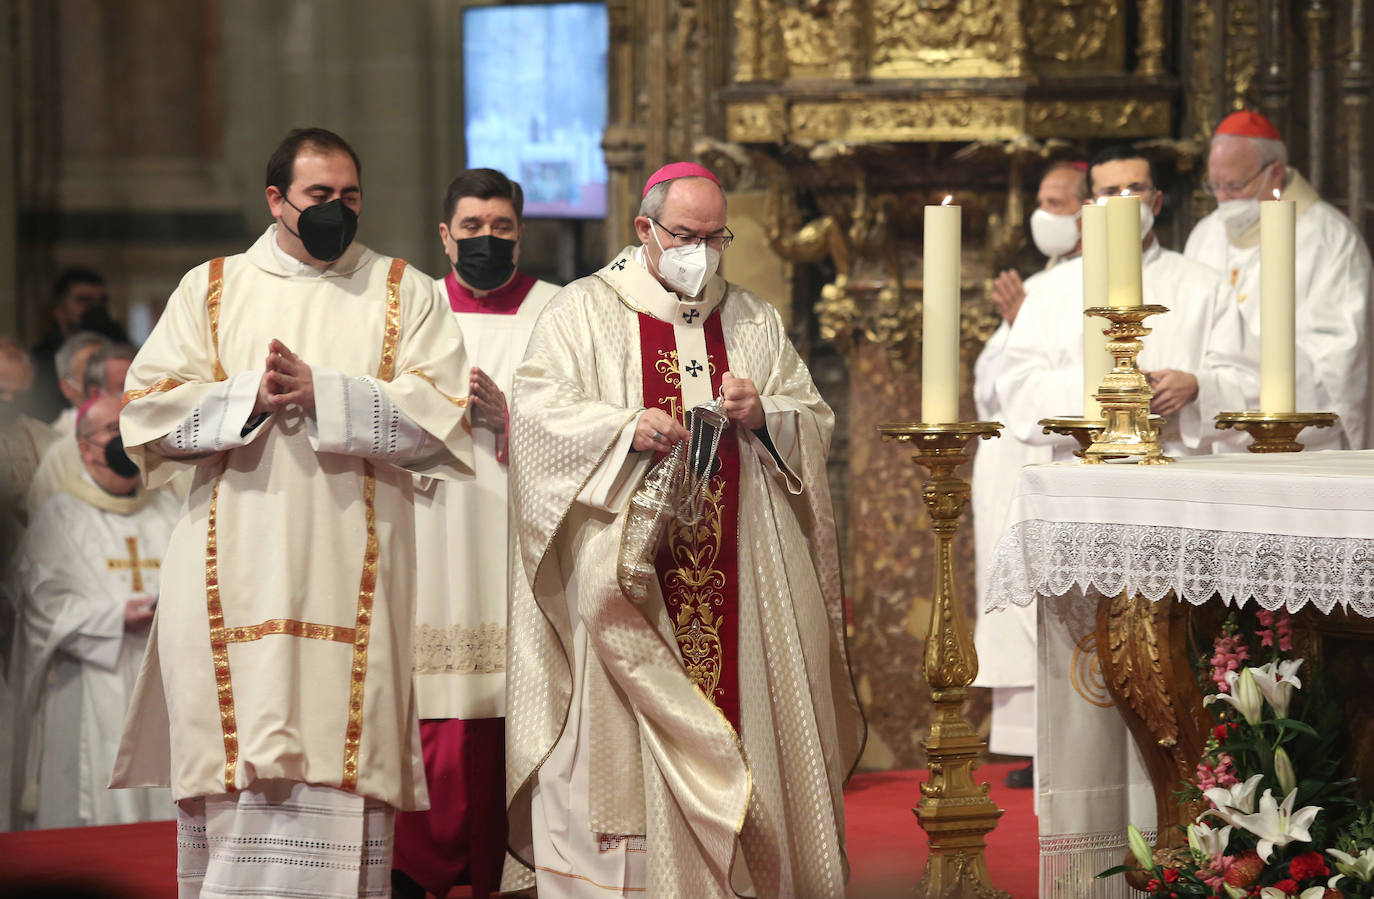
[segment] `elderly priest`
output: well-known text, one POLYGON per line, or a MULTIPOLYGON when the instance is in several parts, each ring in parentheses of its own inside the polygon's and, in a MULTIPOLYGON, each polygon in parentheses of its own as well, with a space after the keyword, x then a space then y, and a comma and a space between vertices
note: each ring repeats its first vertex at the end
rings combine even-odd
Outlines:
POLYGON ((511 850, 537 873, 540 899, 589 895, 843 897, 846 871, 842 788, 860 749, 862 728, 847 662, 834 527, 824 465, 834 419, 770 305, 715 272, 730 241, 724 193, 714 175, 696 164, 676 162, 650 176, 635 223, 640 244, 622 249, 605 268, 560 290, 541 316, 515 380, 511 443, 512 485, 521 563, 512 598, 507 723, 511 850), (727 420, 697 526, 670 521, 657 553, 642 560, 651 573, 627 592, 617 571, 629 500, 649 463, 687 437, 682 413, 721 394, 727 420))
POLYGON ((170 794, 166 789, 110 790, 106 788, 119 744, 119 733, 143 657, 159 585, 160 568, 178 512, 178 501, 167 492, 141 489, 137 469, 122 449, 119 436, 119 397, 102 395, 83 406, 75 426, 83 468, 37 511, 15 563, 15 578, 22 598, 23 696, 19 720, 34 722, 25 781, 25 803, 33 824, 41 828, 124 823, 175 816, 170 794))
POLYGON ((1260 331, 1260 202, 1278 197, 1296 202, 1296 401, 1299 412, 1335 411, 1341 416, 1337 428, 1307 431, 1302 438, 1308 449, 1363 448, 1374 446, 1370 405, 1374 400, 1369 382, 1374 373, 1369 354, 1370 316, 1374 311, 1374 281, 1369 250, 1349 218, 1321 198, 1299 172, 1287 166, 1286 148, 1276 127, 1260 114, 1242 110, 1223 118, 1211 140, 1206 188, 1217 199, 1218 208, 1198 222, 1185 245, 1185 255, 1221 271, 1236 291, 1241 313, 1250 336, 1258 342, 1260 331))
POLYGON ((362 204, 361 165, 345 140, 321 128, 291 131, 267 162, 266 199, 275 221, 246 253, 205 263, 187 274, 129 372, 121 423, 124 440, 151 486, 192 465, 195 481, 164 561, 158 616, 121 747, 115 786, 170 783, 179 805, 178 872, 183 895, 388 895, 393 811, 427 805, 411 676, 414 607, 412 473, 451 478, 471 475, 471 442, 462 377, 467 367, 461 332, 436 297, 431 279, 353 240, 362 204))

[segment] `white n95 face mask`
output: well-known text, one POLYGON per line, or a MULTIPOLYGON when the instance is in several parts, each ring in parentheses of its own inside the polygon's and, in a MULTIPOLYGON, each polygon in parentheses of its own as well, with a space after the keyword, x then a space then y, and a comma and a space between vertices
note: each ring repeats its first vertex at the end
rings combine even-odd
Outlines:
POLYGON ((1222 218, 1229 240, 1234 244, 1258 222, 1261 216, 1261 207, 1258 198, 1243 198, 1224 201, 1218 204, 1218 211, 1222 218))
POLYGON ((674 247, 664 250, 654 227, 654 238, 662 252, 657 267, 664 281, 676 292, 687 297, 695 297, 700 294, 705 284, 716 271, 721 257, 720 251, 708 247, 703 243, 685 247, 674 247))
POLYGON ((1071 252, 1078 243, 1080 238, 1078 220, 1081 216, 1081 212, 1072 215, 1056 214, 1037 208, 1032 214, 1030 219, 1031 235, 1036 248, 1047 257, 1059 257, 1071 252))

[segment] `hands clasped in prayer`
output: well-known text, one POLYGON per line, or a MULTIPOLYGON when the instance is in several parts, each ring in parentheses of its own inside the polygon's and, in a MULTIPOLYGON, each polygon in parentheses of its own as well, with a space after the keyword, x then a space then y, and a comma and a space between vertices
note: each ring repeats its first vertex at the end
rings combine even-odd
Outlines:
POLYGON ((254 416, 267 412, 275 412, 289 405, 297 405, 308 413, 313 412, 315 405, 313 375, 309 365, 305 363, 281 341, 274 339, 270 342, 266 365, 266 371, 259 384, 257 399, 253 411, 254 416))
MULTIPOLYGON (((764 412, 756 385, 752 380, 734 377, 728 370, 722 377, 721 389, 726 416, 731 421, 739 422, 751 430, 762 428, 765 422, 764 412)), ((648 451, 667 452, 678 442, 690 438, 687 429, 674 418, 660 409, 647 409, 638 419, 632 448, 637 451, 648 451)))
POLYGON ((1009 269, 999 274, 994 280, 992 294, 993 301, 999 312, 1009 325, 1013 323, 1026 296, 1024 284, 1018 273, 1014 270, 1009 269))
POLYGON ((478 367, 473 366, 470 375, 471 416, 474 424, 500 434, 504 434, 506 426, 507 405, 504 394, 493 380, 478 367))

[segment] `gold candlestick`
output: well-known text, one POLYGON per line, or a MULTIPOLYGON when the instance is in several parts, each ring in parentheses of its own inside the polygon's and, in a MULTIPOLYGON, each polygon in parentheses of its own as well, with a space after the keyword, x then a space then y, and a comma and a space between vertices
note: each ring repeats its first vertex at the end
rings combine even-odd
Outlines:
POLYGON ((1010 899, 1008 894, 991 887, 985 856, 985 835, 994 829, 1002 813, 990 799, 988 783, 975 784, 972 770, 987 746, 961 712, 970 685, 978 673, 978 660, 957 596, 952 542, 971 493, 970 484, 953 473, 968 458, 963 451, 971 439, 999 436, 1000 422, 968 422, 929 424, 908 422, 879 425, 884 438, 915 445, 913 460, 930 472, 921 492, 936 536, 936 581, 923 667, 935 707, 935 716, 924 744, 930 771, 914 813, 929 839, 930 852, 925 870, 914 894, 921 899, 1010 899))
POLYGON ((1103 331, 1108 337, 1107 349, 1115 361, 1115 367, 1109 372, 1095 396, 1102 408, 1107 424, 1083 454, 1083 462, 1097 465, 1111 459, 1128 459, 1143 464, 1167 464, 1174 460, 1164 455, 1158 439, 1158 430, 1150 421, 1150 404, 1152 392, 1144 375, 1137 367, 1137 357, 1143 346, 1139 338, 1152 332, 1141 323, 1149 316, 1167 312, 1169 308, 1159 305, 1091 307, 1084 314, 1108 319, 1112 323, 1103 331))
POLYGON ((1247 450, 1254 453, 1301 452, 1305 446, 1296 439, 1301 431, 1307 427, 1324 428, 1333 426, 1339 419, 1338 414, 1330 412, 1308 413, 1267 413, 1255 411, 1218 413, 1216 419, 1216 428, 1241 430, 1250 434, 1252 441, 1247 450))

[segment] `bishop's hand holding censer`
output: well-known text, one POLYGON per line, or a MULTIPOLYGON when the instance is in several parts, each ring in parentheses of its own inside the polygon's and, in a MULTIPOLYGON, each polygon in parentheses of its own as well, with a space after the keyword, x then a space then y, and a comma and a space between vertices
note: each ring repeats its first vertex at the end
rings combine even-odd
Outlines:
POLYGON ((684 524, 695 525, 702 519, 707 489, 715 466, 721 436, 728 424, 722 395, 708 403, 697 405, 686 414, 690 440, 678 442, 666 456, 649 470, 630 500, 630 513, 622 538, 617 570, 618 581, 622 591, 636 602, 644 602, 650 595, 649 585, 657 580, 654 561, 669 520, 675 517, 684 524))

